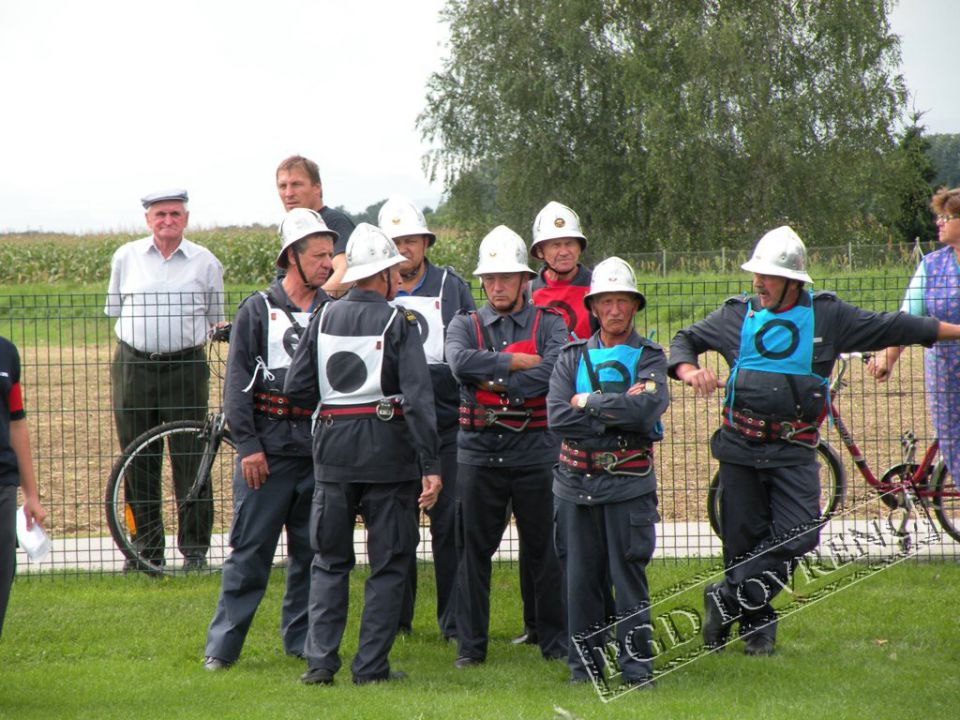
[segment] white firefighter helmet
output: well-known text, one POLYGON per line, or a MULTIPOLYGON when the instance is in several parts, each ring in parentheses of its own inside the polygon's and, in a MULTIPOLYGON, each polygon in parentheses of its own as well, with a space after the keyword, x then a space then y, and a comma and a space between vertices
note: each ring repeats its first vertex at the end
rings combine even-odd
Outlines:
POLYGON ((472 272, 476 276, 498 273, 526 273, 530 275, 537 274, 527 266, 527 250, 524 242, 520 236, 508 227, 500 225, 489 232, 481 241, 477 268, 472 272))
POLYGON ((589 291, 584 297, 584 304, 589 311, 591 304, 591 297, 606 293, 622 292, 634 295, 638 301, 638 310, 643 309, 645 305, 645 296, 637 290, 637 285, 634 270, 626 261, 614 256, 606 259, 596 265, 593 269, 589 291))
POLYGON ((751 259, 741 266, 743 270, 754 273, 776 276, 812 283, 812 279, 806 270, 807 260, 805 245, 793 229, 788 226, 782 226, 768 232, 756 243, 751 259))
POLYGON ((324 234, 329 235, 335 244, 339 236, 337 232, 328 228, 319 213, 311 209, 305 208, 294 208, 288 212, 280 224, 278 231, 281 241, 281 247, 276 260, 276 267, 286 268, 288 264, 286 257, 286 250, 295 243, 304 238, 314 234, 324 234))
POLYGON ((581 252, 585 251, 587 244, 586 238, 582 233, 578 215, 570 208, 556 201, 551 201, 538 213, 533 224, 533 241, 529 252, 533 257, 538 259, 542 257, 540 244, 546 241, 561 238, 577 238, 581 247, 581 252))
POLYGON ((381 208, 378 215, 378 223, 381 230, 389 237, 394 240, 400 237, 415 235, 426 235, 428 239, 428 246, 432 246, 436 240, 436 235, 429 230, 422 211, 410 201, 400 196, 393 196, 387 200, 381 208))
POLYGON ((359 223, 350 235, 346 248, 347 269, 342 278, 343 284, 370 277, 380 272, 405 261, 404 257, 400 255, 394 242, 377 227, 368 223, 359 223))

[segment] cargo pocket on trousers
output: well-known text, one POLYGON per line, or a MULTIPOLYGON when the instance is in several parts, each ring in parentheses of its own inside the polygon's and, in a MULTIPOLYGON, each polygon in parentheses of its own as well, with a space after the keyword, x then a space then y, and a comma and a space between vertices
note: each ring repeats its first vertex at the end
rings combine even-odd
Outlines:
POLYGON ((464 546, 464 534, 462 512, 462 506, 460 500, 456 499, 454 502, 454 537, 455 547, 457 554, 457 558, 462 557, 464 546))
POLYGON ((408 497, 398 496, 396 501, 398 506, 398 511, 396 515, 396 546, 400 552, 407 554, 414 554, 420 541, 419 522, 420 515, 417 506, 417 495, 412 495, 408 497))
POLYGON ((560 511, 560 500, 555 497, 554 500, 553 525, 553 536, 555 549, 557 557, 563 565, 566 557, 566 548, 563 539, 563 533, 561 528, 559 515, 560 511))
POLYGON ((238 542, 242 536, 244 530, 243 526, 247 518, 245 510, 245 496, 237 501, 235 501, 229 536, 229 546, 234 550, 237 546, 238 542))
POLYGON ((318 484, 314 490, 311 503, 311 508, 309 522, 309 536, 311 548, 315 553, 320 552, 323 544, 321 535, 322 533, 324 512, 326 508, 326 495, 324 487, 318 484))
POLYGON ((630 530, 630 545, 627 554, 628 560, 646 563, 651 559, 655 548, 656 541, 655 524, 661 519, 655 507, 648 510, 633 512, 629 513, 630 530))

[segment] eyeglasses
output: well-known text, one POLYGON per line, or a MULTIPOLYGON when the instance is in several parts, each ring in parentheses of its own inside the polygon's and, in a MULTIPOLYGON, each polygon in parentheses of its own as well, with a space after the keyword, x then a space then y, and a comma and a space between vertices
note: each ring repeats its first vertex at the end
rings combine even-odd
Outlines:
POLYGON ((938 214, 936 217, 936 223, 940 224, 941 223, 945 224, 951 221, 960 219, 960 215, 950 215, 938 214))

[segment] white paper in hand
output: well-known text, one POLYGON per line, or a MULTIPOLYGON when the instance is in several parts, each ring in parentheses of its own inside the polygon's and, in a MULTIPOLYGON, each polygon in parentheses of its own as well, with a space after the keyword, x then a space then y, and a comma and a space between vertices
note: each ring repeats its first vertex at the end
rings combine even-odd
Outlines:
POLYGON ((27 526, 25 509, 22 505, 17 511, 16 528, 19 545, 24 549, 31 561, 40 562, 47 556, 51 548, 50 538, 39 524, 34 523, 32 528, 28 530, 27 526))

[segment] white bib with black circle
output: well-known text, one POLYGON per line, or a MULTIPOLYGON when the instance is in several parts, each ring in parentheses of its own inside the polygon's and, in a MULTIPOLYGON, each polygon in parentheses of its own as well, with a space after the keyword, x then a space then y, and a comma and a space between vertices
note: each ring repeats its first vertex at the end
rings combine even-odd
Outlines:
POLYGON ((318 375, 322 405, 348 405, 377 402, 385 397, 381 382, 385 345, 385 336, 398 312, 395 307, 380 335, 360 336, 331 335, 323 332, 324 315, 330 304, 326 304, 321 311, 317 345, 318 375))
POLYGON ((417 320, 421 339, 428 364, 444 364, 444 327, 442 313, 442 300, 443 288, 448 273, 445 269, 441 282, 439 293, 436 297, 409 295, 398 296, 392 303, 396 306, 400 306, 414 314, 417 320))
MULTIPOLYGON (((267 340, 266 365, 268 370, 285 369, 289 368, 294 353, 300 341, 299 331, 292 324, 286 312, 273 306, 265 294, 261 293, 267 308, 267 340)), ((309 323, 310 313, 298 311, 290 314, 299 325, 304 330, 309 323)))

